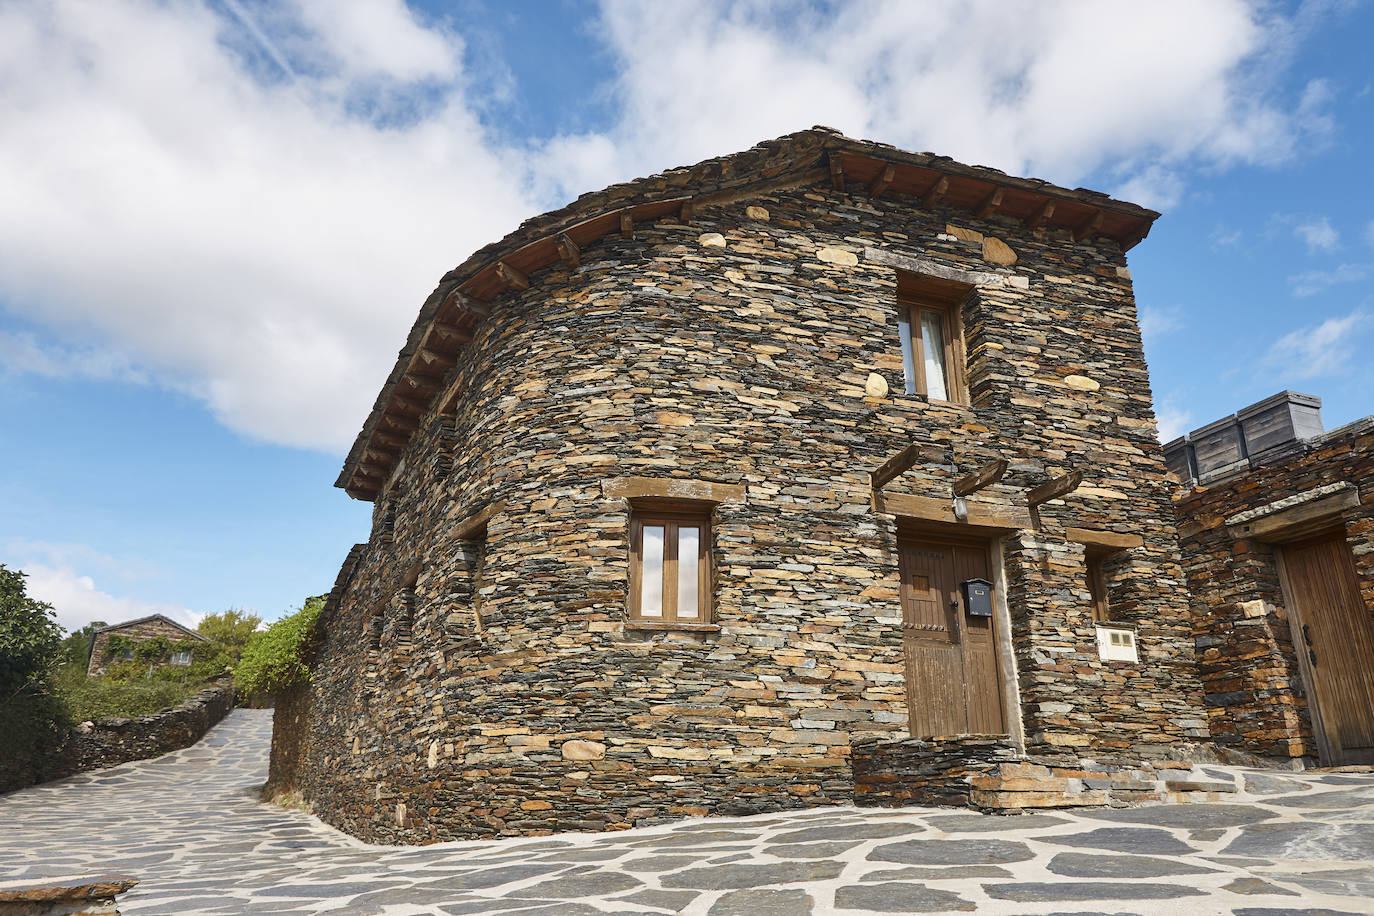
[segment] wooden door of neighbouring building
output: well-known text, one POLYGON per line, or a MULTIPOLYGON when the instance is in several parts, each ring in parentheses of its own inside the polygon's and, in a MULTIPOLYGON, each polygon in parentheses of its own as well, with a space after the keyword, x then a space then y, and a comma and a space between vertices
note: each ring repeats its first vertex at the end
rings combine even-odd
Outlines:
POLYGON ((996 647, 994 618, 967 615, 959 583, 971 579, 990 579, 987 544, 944 543, 903 538, 899 544, 905 666, 911 734, 915 737, 932 737, 962 734, 1006 734, 996 647))
POLYGON ((1281 568, 1284 589, 1293 628, 1293 640, 1309 690, 1309 705, 1324 763, 1329 765, 1374 764, 1374 623, 1362 600, 1350 550, 1343 531, 1282 545, 1281 568))

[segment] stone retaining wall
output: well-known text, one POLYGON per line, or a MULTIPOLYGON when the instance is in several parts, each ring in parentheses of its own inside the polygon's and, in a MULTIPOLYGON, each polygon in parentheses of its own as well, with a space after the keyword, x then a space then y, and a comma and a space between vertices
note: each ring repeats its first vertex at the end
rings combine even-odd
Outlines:
POLYGON ((959 736, 954 738, 863 743, 852 749, 855 803, 864 806, 939 805, 970 807, 988 812, 1017 813, 1028 809, 1134 805, 1157 802, 1177 803, 1215 801, 1239 790, 1233 778, 1224 771, 1205 772, 1184 761, 1097 760, 1064 755, 1022 756, 1005 736, 959 736))
POLYGON ((0 791, 12 791, 26 786, 135 760, 150 758, 193 745, 234 707, 234 685, 226 680, 216 682, 174 707, 152 714, 129 719, 107 718, 81 724, 59 737, 52 749, 40 751, 37 759, 20 759, 7 754, 0 757, 0 791))

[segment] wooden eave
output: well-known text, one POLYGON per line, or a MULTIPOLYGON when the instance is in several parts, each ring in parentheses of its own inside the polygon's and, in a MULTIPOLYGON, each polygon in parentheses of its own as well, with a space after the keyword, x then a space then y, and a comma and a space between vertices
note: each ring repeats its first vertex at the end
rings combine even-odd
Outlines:
POLYGON ((825 184, 840 185, 885 207, 941 205, 966 209, 985 218, 1001 216, 1020 220, 1032 229, 1068 229, 1077 243, 1099 233, 1127 250, 1144 238, 1159 213, 1085 189, 1068 190, 1039 180, 1013 177, 994 169, 966 165, 929 153, 911 153, 887 145, 851 139, 827 128, 813 128, 760 144, 752 149, 587 194, 566 207, 532 218, 499 242, 484 247, 446 275, 425 302, 392 371, 347 458, 336 484, 357 499, 372 500, 379 495, 425 411, 416 404, 449 406, 457 393, 442 386, 449 370, 459 362, 490 310, 489 301, 538 281, 537 272, 556 263, 569 264, 567 241, 582 253, 609 234, 632 239, 635 225, 667 220, 688 223, 706 207, 724 205, 785 188, 825 184))

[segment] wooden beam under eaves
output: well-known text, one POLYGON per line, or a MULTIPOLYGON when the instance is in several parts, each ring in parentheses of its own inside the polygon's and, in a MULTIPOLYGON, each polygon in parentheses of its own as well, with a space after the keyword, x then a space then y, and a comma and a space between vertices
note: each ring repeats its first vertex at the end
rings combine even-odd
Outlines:
POLYGON ((454 364, 456 360, 455 354, 439 352, 428 348, 423 347, 418 350, 418 355, 421 361, 428 367, 437 367, 441 369, 446 369, 454 364))
POLYGON ((410 398, 398 393, 394 393, 391 400, 397 406, 409 411, 413 411, 415 416, 422 415, 428 405, 426 401, 414 398, 410 398))
POLYGON ((868 189, 868 194, 870 198, 877 199, 891 186, 895 177, 895 166, 889 163, 872 182, 868 189))
POLYGON ((408 385, 412 392, 425 396, 431 395, 440 388, 437 380, 427 378, 413 374, 408 374, 403 377, 403 381, 408 385))
POLYGON ((413 432, 418 426, 418 417, 388 413, 382 415, 381 422, 390 428, 405 433, 413 432))
POLYGON ((490 308, 486 303, 473 298, 454 288, 445 299, 445 306, 483 318, 490 317, 490 308))
POLYGON ((975 211, 975 216, 980 219, 984 219, 996 211, 1001 206, 1004 195, 1004 188, 998 187, 993 189, 980 203, 975 211))
POLYGON ((1032 216, 1027 219, 1025 223, 1028 229, 1033 230, 1037 229, 1053 216, 1055 209, 1055 201, 1051 200, 1045 200, 1032 216))
POLYGON ((620 218, 620 233, 623 239, 634 239, 634 220, 629 210, 621 211, 620 218))
POLYGON ((964 497, 999 482, 1009 466, 1009 461, 999 458, 985 465, 977 470, 958 479, 953 486, 953 496, 958 497, 964 497))
POLYGON ((524 273, 499 260, 496 265, 496 272, 508 289, 515 289, 521 291, 529 289, 530 281, 524 273))
POLYGON ((1082 471, 1075 471, 1068 474, 1053 478, 1033 488, 1027 492, 1027 502, 1029 506, 1034 507, 1051 500, 1065 496, 1077 489, 1082 482, 1084 476, 1082 471))
POLYGON ((1090 236, 1096 234, 1102 227, 1105 217, 1104 211, 1098 210, 1093 217, 1086 221, 1074 230, 1073 237, 1075 242, 1081 242, 1090 236))
POLYGON ((462 345, 472 340, 472 334, 457 325, 436 319, 430 325, 430 334, 431 338, 437 337, 447 344, 462 345))
POLYGON ((869 475, 872 487, 875 491, 880 489, 887 484, 915 465, 920 456, 920 447, 913 443, 905 448, 882 464, 869 475))
POLYGON ((829 169, 832 187, 834 190, 843 192, 845 189, 845 180, 841 158, 833 153, 828 156, 829 164, 829 169))
POLYGON ((679 212, 679 221, 684 224, 691 224, 695 210, 693 200, 689 199, 682 202, 679 212))
POLYGON ((929 209, 943 197, 948 189, 949 181, 947 176, 942 175, 933 184, 921 197, 921 204, 923 209, 929 209))
POLYGON ((556 243, 560 258, 572 269, 577 269, 580 265, 580 248, 567 233, 563 232, 556 237, 556 243))

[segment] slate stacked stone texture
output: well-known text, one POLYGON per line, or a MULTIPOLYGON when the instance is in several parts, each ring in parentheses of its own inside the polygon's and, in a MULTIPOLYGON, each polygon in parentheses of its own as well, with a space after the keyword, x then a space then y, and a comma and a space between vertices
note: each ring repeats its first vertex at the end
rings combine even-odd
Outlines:
MULTIPOLYGON (((432 402, 405 448, 395 486, 377 498, 372 539, 352 552, 325 611, 313 685, 280 702, 273 782, 297 789, 326 821, 370 841, 394 842, 616 828, 690 814, 751 812, 852 801, 851 743, 906 735, 907 716, 895 519, 874 510, 868 472, 913 442, 924 457, 885 492, 948 499, 953 480, 1000 457, 1011 463, 1004 479, 978 496, 990 505, 1025 507, 1026 488, 1077 468, 1087 476, 1077 492, 1040 507, 1040 528, 1009 532, 1002 542, 1025 744, 1030 752, 1128 752, 1147 757, 1205 733, 1178 552, 1130 280, 1118 242, 932 203, 892 192, 877 199, 852 180, 841 192, 806 175, 833 133, 813 129, 748 152, 584 197, 569 208, 590 217, 615 203, 735 182, 738 198, 605 237, 581 251, 579 267, 556 263, 488 303, 491 311, 445 381, 459 392, 451 413, 432 402), (627 627, 630 505, 613 482, 632 478, 713 482, 741 495, 718 502, 712 515, 714 631, 651 631, 627 627), (962 307, 972 407, 904 395, 893 254, 986 278, 962 307), (1104 663, 1098 658, 1081 545, 1065 539, 1068 525, 1141 535, 1143 543, 1110 568, 1113 604, 1138 629, 1140 664, 1104 663), (486 508, 485 543, 462 537, 486 508)), ((494 257, 529 238, 525 228, 486 252, 494 257)))
POLYGON ((1316 761, 1318 753, 1307 703, 1307 691, 1295 652, 1273 547, 1256 539, 1236 538, 1228 529, 1227 519, 1344 481, 1357 486, 1358 503, 1340 513, 1365 605, 1374 614, 1374 497, 1357 483, 1374 479, 1374 418, 1368 418, 1322 435, 1291 456, 1235 477, 1181 492, 1176 504, 1180 537, 1193 604, 1199 672, 1203 682, 1210 730, 1215 742, 1267 757, 1316 761))

